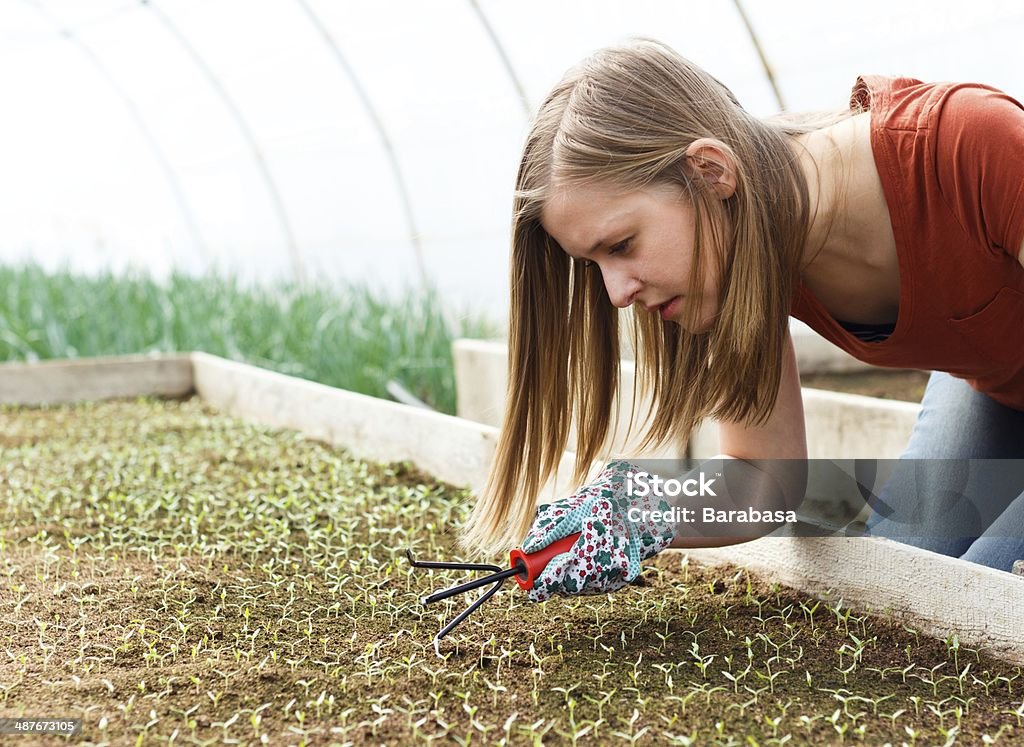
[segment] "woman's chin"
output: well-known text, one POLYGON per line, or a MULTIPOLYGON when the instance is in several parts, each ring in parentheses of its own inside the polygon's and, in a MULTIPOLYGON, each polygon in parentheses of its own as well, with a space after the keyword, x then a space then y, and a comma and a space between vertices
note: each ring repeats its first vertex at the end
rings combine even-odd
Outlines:
POLYGON ((713 328, 714 319, 702 316, 695 323, 691 323, 683 314, 679 318, 673 321, 690 334, 697 335, 702 335, 707 333, 713 328))

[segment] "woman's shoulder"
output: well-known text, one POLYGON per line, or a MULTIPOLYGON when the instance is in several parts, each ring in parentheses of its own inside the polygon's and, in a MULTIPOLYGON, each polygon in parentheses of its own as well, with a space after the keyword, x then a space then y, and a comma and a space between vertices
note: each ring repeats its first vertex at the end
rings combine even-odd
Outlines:
POLYGON ((901 95, 905 97, 909 94, 921 93, 921 88, 929 85, 916 78, 875 74, 862 74, 857 77, 851 90, 849 104, 852 111, 866 111, 880 108, 888 104, 894 96, 901 95))
POLYGON ((1021 249, 1024 236, 1024 108, 1015 98, 1000 90, 982 83, 947 84, 930 109, 928 126, 933 139, 931 153, 939 192, 963 229, 976 242, 1000 253, 1004 250, 1015 257, 1021 249))
MULTIPOLYGON (((901 174, 908 200, 921 201, 931 194, 931 210, 943 206, 954 214, 961 229, 976 243, 999 253, 1005 251, 1016 256, 1024 241, 1024 112, 1024 106, 1011 95, 995 87, 979 82, 924 82, 916 78, 875 75, 859 75, 851 93, 851 109, 870 111, 872 132, 889 131, 889 139, 902 138, 903 145, 875 154, 883 160, 894 160, 890 169, 901 174)), ((895 182, 889 188, 896 191, 900 185, 895 182)))

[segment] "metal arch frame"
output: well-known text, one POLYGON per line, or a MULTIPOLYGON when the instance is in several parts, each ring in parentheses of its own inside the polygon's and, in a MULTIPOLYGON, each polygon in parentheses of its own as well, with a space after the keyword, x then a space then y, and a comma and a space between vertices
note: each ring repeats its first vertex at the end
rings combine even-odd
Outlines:
POLYGON ((64 25, 44 8, 38 0, 23 0, 56 28, 61 37, 80 50, 94 67, 99 75, 121 100, 128 111, 132 120, 152 152, 169 186, 193 241, 202 253, 208 252, 208 246, 201 233, 192 208, 186 197, 176 173, 132 98, 119 84, 111 72, 103 63, 90 46, 77 36, 72 28, 64 25))
MULTIPOLYGON (((478 0, 467 0, 476 14, 493 44, 518 94, 528 120, 531 115, 529 104, 525 91, 506 52, 497 35, 479 4, 478 0)), ((786 109, 783 96, 766 53, 752 24, 743 7, 741 0, 732 0, 740 18, 757 53, 780 110, 786 109)))
POLYGON ((506 51, 489 20, 479 4, 478 0, 468 0, 469 4, 474 12, 496 51, 503 66, 516 91, 527 121, 531 119, 531 108, 524 88, 506 51))
POLYGON ((393 175, 403 210, 405 221, 412 241, 421 281, 427 284, 429 277, 426 266, 421 236, 415 217, 410 194, 393 144, 386 128, 374 105, 372 100, 332 34, 306 0, 296 0, 310 22, 323 38, 327 46, 355 91, 366 113, 377 132, 393 175))
MULTIPOLYGON (((531 110, 525 90, 506 51, 489 20, 480 5, 478 0, 467 0, 479 20, 495 49, 517 93, 527 119, 532 118, 531 110)), ((740 18, 757 53, 780 110, 786 110, 783 96, 765 51, 750 20, 743 7, 741 0, 732 0, 740 18)))
POLYGON ((733 0, 736 9, 746 29, 752 43, 758 55, 764 71, 775 97, 780 110, 785 112, 786 108, 781 90, 775 78, 773 70, 768 60, 767 56, 753 27, 742 5, 741 0, 733 0))
POLYGON ((305 282, 305 273, 303 263, 284 204, 268 165, 247 119, 229 94, 225 86, 197 50, 163 11, 156 7, 152 0, 139 0, 141 5, 151 10, 162 25, 175 40, 186 52, 220 98, 232 117, 247 143, 270 196, 280 225, 285 237, 296 281, 301 284, 305 282))

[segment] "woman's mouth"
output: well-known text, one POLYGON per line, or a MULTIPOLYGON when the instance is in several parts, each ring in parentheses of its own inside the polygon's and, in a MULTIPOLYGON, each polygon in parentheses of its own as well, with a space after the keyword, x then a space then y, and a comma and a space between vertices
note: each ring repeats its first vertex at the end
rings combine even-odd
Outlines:
POLYGON ((668 321, 672 319, 677 312, 682 300, 682 296, 676 296, 665 303, 659 306, 659 312, 662 319, 668 321))

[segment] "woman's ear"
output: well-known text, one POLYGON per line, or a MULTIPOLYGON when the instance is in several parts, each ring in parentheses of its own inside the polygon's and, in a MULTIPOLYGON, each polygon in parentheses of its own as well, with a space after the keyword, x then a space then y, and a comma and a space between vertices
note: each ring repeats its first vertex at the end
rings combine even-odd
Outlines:
POLYGON ((726 199, 734 194, 737 186, 737 170, 733 157, 720 141, 708 138, 701 138, 696 140, 687 148, 685 164, 690 177, 702 179, 720 199, 726 199))

